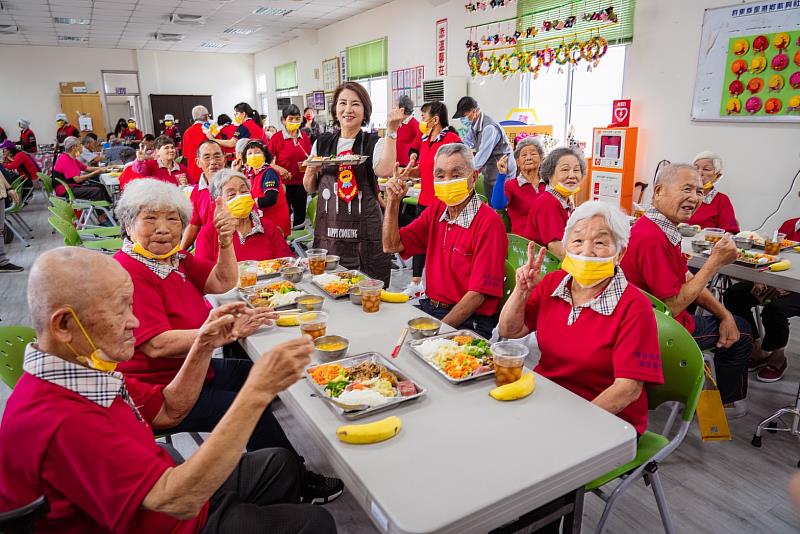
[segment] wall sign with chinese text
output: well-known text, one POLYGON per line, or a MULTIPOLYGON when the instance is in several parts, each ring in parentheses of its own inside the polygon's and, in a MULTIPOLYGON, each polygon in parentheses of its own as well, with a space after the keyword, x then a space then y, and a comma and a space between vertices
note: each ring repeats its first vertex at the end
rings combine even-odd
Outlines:
POLYGON ((446 76, 447 72, 447 19, 441 19, 436 22, 436 76, 441 77, 446 76))

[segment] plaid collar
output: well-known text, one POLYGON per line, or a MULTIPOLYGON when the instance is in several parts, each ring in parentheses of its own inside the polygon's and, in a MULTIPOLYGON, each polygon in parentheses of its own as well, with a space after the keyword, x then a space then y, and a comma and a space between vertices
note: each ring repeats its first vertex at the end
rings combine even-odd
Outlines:
POLYGON ((421 139, 424 141, 432 143, 437 143, 441 141, 447 133, 451 131, 451 129, 449 126, 442 129, 438 135, 432 140, 429 139, 429 135, 423 135, 421 139))
POLYGON ((607 287, 595 298, 579 306, 573 304, 569 283, 572 279, 572 275, 567 275, 550 296, 560 298, 571 305, 571 311, 566 325, 570 326, 575 323, 578 319, 582 310, 586 308, 591 308, 596 312, 603 315, 609 316, 613 313, 621 298, 628 284, 628 283, 621 268, 617 266, 615 274, 607 287))
POLYGON ((705 204, 711 204, 715 197, 719 192, 719 191, 714 188, 713 188, 705 194, 702 202, 705 204))
POLYGON ((76 364, 46 353, 39 350, 33 342, 26 347, 23 365, 24 371, 40 379, 65 388, 105 408, 109 408, 118 395, 131 407, 138 420, 143 421, 142 417, 132 400, 125 386, 123 374, 119 372, 103 372, 76 364))
POLYGON ((517 182, 520 187, 522 187, 528 184, 529 184, 533 187, 538 191, 538 184, 537 186, 533 186, 533 184, 526 179, 522 174, 523 173, 519 173, 516 179, 517 182))
POLYGON ((133 251, 133 244, 127 237, 123 242, 122 251, 131 257, 147 266, 149 270, 157 275, 160 279, 164 280, 173 272, 177 272, 181 277, 185 278, 185 276, 179 269, 181 261, 185 258, 185 254, 180 252, 170 258, 168 262, 147 258, 133 251))
POLYGON ((164 165, 160 159, 156 159, 158 167, 161 168, 167 169, 170 173, 175 172, 180 170, 180 166, 177 162, 173 161, 172 167, 168 168, 164 165))
POLYGON ((446 222, 449 224, 455 224, 463 228, 468 229, 480 209, 482 202, 473 191, 472 197, 457 217, 453 220, 450 219, 448 211, 446 207, 442 215, 439 220, 439 222, 446 222))
POLYGON ((655 208, 650 207, 645 213, 645 216, 659 227, 666 236, 670 244, 674 246, 681 242, 682 237, 676 225, 671 221, 668 218, 655 208))
POLYGON ((252 224, 251 230, 245 235, 242 235, 237 228, 237 233, 239 237, 240 244, 244 246, 246 238, 247 238, 257 233, 264 233, 264 229, 262 224, 259 218, 264 214, 259 210, 255 210, 250 212, 250 217, 252 224))
POLYGON ((565 197, 558 192, 555 188, 548 184, 545 190, 554 196, 560 203, 565 210, 570 211, 574 209, 571 199, 571 197, 565 197))

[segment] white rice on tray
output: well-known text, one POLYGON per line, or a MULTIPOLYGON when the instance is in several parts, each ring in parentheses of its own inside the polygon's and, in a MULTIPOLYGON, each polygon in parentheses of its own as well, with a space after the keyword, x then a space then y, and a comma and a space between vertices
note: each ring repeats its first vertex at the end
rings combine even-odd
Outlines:
POLYGON ((427 339, 417 346, 417 350, 421 353, 426 360, 431 360, 444 348, 456 348, 460 346, 457 343, 449 339, 439 338, 435 339, 427 339))
POLYGON ((331 274, 323 274, 321 275, 317 275, 312 278, 313 282, 321 286, 324 286, 332 282, 340 281, 341 279, 339 276, 331 274))

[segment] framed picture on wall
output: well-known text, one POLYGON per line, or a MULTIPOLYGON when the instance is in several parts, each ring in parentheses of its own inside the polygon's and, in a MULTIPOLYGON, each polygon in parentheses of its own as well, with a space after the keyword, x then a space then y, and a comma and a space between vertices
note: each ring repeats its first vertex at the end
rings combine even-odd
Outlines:
POLYGON ((311 92, 313 93, 307 93, 305 96, 305 106, 307 107, 314 108, 314 97, 315 93, 311 92))
POLYGON ((326 106, 325 101, 325 93, 322 91, 315 91, 313 94, 312 104, 309 105, 316 110, 324 110, 326 106))
POLYGON ((335 91, 336 87, 341 83, 340 78, 340 69, 339 58, 332 58, 322 62, 323 69, 323 91, 327 93, 335 91))

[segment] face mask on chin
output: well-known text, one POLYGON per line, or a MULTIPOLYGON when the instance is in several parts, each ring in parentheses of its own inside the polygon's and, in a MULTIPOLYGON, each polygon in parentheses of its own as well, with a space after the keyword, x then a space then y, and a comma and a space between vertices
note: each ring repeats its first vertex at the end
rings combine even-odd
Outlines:
POLYGON ((568 189, 559 182, 553 186, 556 191, 561 195, 568 198, 574 195, 580 191, 580 187, 577 187, 573 190, 568 189))
POLYGON ((112 372, 116 369, 118 362, 109 360, 102 350, 97 348, 72 307, 68 306, 68 310, 76 322, 83 335, 90 345, 93 350, 89 356, 80 355, 73 347, 70 343, 66 343, 67 347, 72 351, 76 358, 81 364, 99 371, 106 372, 112 372))
POLYGON ((170 258, 178 253, 181 249, 180 244, 176 245, 173 249, 168 252, 164 254, 157 254, 153 253, 146 249, 138 241, 133 244, 132 251, 146 258, 156 260, 162 260, 170 258))

